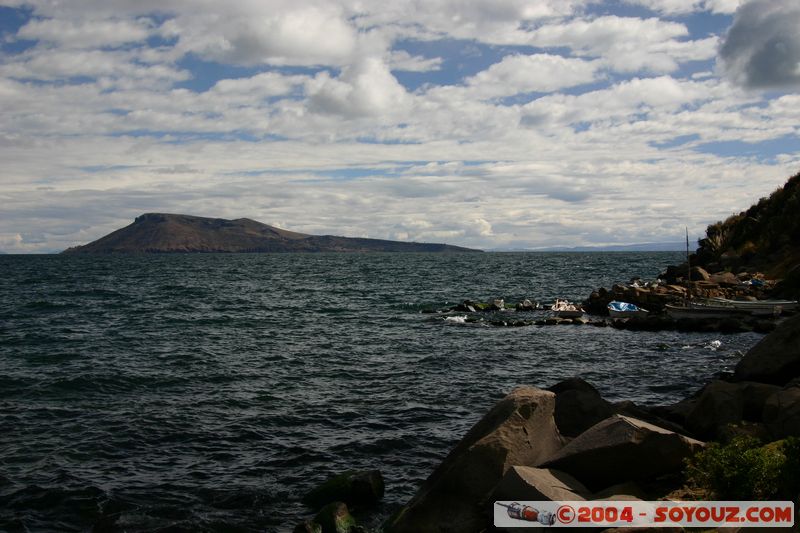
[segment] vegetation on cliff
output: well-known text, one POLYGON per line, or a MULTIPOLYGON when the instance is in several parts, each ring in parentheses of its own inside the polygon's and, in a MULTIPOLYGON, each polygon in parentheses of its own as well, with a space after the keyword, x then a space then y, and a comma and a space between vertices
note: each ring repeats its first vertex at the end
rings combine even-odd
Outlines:
POLYGON ((693 259, 693 264, 698 264, 710 271, 746 269, 753 271, 761 271, 773 278, 782 278, 800 263, 800 173, 789 179, 785 185, 775 191, 768 197, 761 198, 757 203, 745 211, 733 215, 724 221, 719 221, 708 226, 705 237, 699 241, 699 247, 693 259))

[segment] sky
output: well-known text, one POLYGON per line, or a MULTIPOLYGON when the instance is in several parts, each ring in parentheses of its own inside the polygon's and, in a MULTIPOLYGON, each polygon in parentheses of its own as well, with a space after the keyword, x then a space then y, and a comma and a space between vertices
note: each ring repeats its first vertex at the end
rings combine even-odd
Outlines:
POLYGON ((457 244, 490 250, 681 241, 686 227, 692 236, 774 191, 800 169, 800 1, 791 0, 255 0, 0 0, 0 250, 9 253, 55 252, 99 238, 149 211, 227 218, 249 218, 298 232, 457 244))

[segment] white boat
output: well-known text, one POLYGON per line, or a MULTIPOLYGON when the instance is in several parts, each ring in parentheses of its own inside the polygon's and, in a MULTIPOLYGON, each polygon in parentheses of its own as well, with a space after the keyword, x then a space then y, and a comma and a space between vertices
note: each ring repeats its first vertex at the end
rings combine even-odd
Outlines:
POLYGON ((750 311, 752 315, 763 316, 777 316, 784 312, 790 312, 797 311, 800 306, 800 302, 789 300, 754 300, 750 301, 721 298, 710 298, 704 301, 712 305, 721 305, 730 306, 734 308, 750 311))
POLYGON ((701 319, 706 318, 710 319, 753 316, 751 312, 747 310, 738 309, 727 305, 714 305, 697 302, 690 302, 689 304, 679 305, 667 304, 665 308, 667 315, 674 319, 701 319))
POLYGON ((639 307, 632 303, 617 301, 612 301, 607 306, 609 316, 613 318, 621 318, 644 317, 648 316, 649 312, 645 309, 639 307))
POLYGON ((574 304, 564 299, 556 299, 554 304, 551 306, 551 310, 556 317, 563 318, 576 318, 581 317, 584 313, 583 308, 579 305, 574 304))

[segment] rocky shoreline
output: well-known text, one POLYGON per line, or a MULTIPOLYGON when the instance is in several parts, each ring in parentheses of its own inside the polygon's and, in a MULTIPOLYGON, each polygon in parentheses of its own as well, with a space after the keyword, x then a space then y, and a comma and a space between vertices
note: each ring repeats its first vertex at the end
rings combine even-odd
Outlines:
MULTIPOLYGON (((579 378, 571 378, 545 389, 526 386, 518 387, 499 402, 475 424, 422 485, 412 499, 382 525, 386 533, 425 532, 462 533, 492 531, 492 502, 499 500, 661 500, 720 499, 720 495, 687 485, 686 462, 700 452, 743 439, 757 439, 762 449, 779 449, 790 439, 800 437, 800 315, 783 319, 754 322, 748 327, 772 330, 739 361, 732 375, 710 380, 700 391, 670 406, 642 407, 628 401, 613 403, 606 401, 592 385, 579 378)), ((295 532, 347 533, 366 532, 349 513, 348 505, 366 513, 383 495, 383 482, 379 472, 346 472, 311 492, 325 498, 311 497, 316 517, 297 526, 295 532)), ((705 331, 738 331, 731 322, 680 324, 662 317, 642 319, 546 319, 539 325, 586 324, 635 329, 696 328, 705 331)), ((649 305, 681 296, 681 286, 667 283, 654 286, 615 285, 610 291, 596 291, 588 300, 590 306, 617 298, 649 305)), ((729 286, 711 276, 701 286, 710 295, 743 297, 740 277, 729 286)), ((506 307, 501 299, 490 303, 466 302, 445 311, 471 313, 502 313, 506 307)), ((776 284, 769 282, 745 289, 751 297, 768 295, 776 284)), ((528 300, 510 307, 519 312, 534 311, 536 306, 528 300)), ((786 497, 798 504, 800 489, 786 497)))

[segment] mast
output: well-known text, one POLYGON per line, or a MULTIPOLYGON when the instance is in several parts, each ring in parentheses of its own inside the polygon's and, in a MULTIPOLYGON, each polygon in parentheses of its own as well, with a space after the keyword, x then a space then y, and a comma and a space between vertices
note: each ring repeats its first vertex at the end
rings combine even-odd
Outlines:
POLYGON ((685 227, 686 233, 686 251, 687 273, 687 296, 686 298, 687 300, 691 299, 691 266, 690 261, 689 244, 688 227, 689 226, 685 227))

